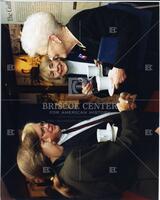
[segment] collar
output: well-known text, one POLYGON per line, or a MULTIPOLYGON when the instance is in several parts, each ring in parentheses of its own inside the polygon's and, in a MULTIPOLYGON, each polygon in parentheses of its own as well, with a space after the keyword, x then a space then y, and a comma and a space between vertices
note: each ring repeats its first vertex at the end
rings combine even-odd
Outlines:
POLYGON ((79 40, 79 43, 76 44, 81 48, 86 49, 86 45, 85 47, 79 40))

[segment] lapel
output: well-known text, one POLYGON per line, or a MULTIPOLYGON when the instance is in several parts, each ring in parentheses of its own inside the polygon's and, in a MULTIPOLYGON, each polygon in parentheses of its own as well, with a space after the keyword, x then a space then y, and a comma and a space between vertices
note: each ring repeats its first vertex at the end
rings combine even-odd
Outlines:
MULTIPOLYGON (((93 127, 84 131, 81 133, 71 138, 62 144, 64 148, 66 153, 64 154, 68 154, 72 149, 77 148, 83 146, 91 146, 97 143, 97 129, 105 129, 107 124, 107 119, 106 122, 104 122, 93 127)), ((110 120, 110 124, 113 125, 118 126, 118 136, 121 130, 121 119, 119 114, 116 115, 110 116, 107 118, 110 120)))

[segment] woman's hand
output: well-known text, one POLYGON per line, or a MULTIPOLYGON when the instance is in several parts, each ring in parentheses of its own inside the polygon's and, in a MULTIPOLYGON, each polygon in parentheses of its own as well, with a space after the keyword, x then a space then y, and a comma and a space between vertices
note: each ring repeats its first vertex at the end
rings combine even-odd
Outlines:
POLYGON ((82 93, 86 95, 92 95, 92 91, 93 87, 92 82, 91 84, 90 82, 86 84, 82 83, 82 93))
POLYGON ((136 100, 136 95, 132 95, 128 93, 121 93, 119 99, 119 103, 117 103, 117 107, 120 112, 130 110, 134 110, 136 107, 135 98, 136 100))
POLYGON ((117 90, 119 86, 119 84, 120 84, 124 82, 127 77, 124 69, 121 69, 114 67, 113 66, 112 70, 109 71, 108 76, 112 81, 112 82, 114 85, 117 90))

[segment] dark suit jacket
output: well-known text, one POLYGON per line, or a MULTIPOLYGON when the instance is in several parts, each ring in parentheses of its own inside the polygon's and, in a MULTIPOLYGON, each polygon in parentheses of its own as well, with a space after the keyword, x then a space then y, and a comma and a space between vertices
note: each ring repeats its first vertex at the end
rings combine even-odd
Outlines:
POLYGON ((102 197, 107 197, 114 194, 119 193, 125 190, 131 183, 135 174, 133 165, 135 150, 141 136, 141 134, 136 113, 133 111, 125 111, 121 112, 122 126, 121 136, 117 138, 116 142, 106 141, 108 142, 101 143, 88 147, 78 148, 70 153, 65 161, 63 166, 59 174, 59 176, 64 182, 66 184, 72 188, 77 190, 82 196, 95 198, 102 197))
POLYGON ((78 147, 78 148, 85 145, 85 147, 89 147, 95 144, 97 144, 97 129, 106 129, 106 126, 108 122, 112 125, 113 124, 117 126, 118 126, 119 130, 118 133, 120 132, 121 128, 121 119, 120 114, 117 114, 107 117, 107 120, 104 122, 86 130, 72 138, 62 144, 64 148, 64 156, 66 157, 73 149, 78 147))
MULTIPOLYGON (((93 59, 96 59, 98 55, 100 41, 102 37, 118 37, 118 48, 115 61, 115 66, 112 62, 112 65, 108 63, 104 63, 104 71, 107 71, 106 76, 108 73, 108 65, 110 69, 114 66, 118 68, 124 68, 127 74, 127 80, 122 84, 120 86, 119 90, 116 90, 117 93, 126 92, 137 93, 137 85, 135 81, 136 66, 133 63, 133 59, 132 57, 134 53, 134 47, 131 51, 127 51, 134 45, 137 40, 139 27, 139 20, 134 16, 124 11, 111 9, 106 6, 84 10, 78 13, 71 18, 67 25, 69 29, 75 36, 77 38, 82 42, 82 44, 86 46, 86 50, 84 52, 81 47, 76 46, 71 52, 68 57, 69 60, 84 62, 93 62, 93 59), (79 58, 79 54, 86 55, 88 59, 84 60, 79 58), (116 27, 116 33, 111 33, 112 27, 116 27)), ((93 95, 100 97, 105 97, 109 95, 107 90, 98 92, 93 90, 93 95)))
MULTIPOLYGON (((106 36, 113 37, 117 37, 119 42, 118 43, 118 47, 116 59, 115 63, 116 63, 115 67, 122 68, 128 68, 128 62, 130 54, 123 56, 127 50, 131 47, 137 38, 138 29, 139 25, 139 22, 136 17, 124 11, 116 10, 111 9, 106 6, 101 7, 84 10, 78 13, 71 18, 67 25, 67 26, 77 39, 82 42, 82 44, 86 46, 87 52, 82 52, 82 54, 86 53, 89 61, 90 60, 96 59, 98 55, 99 45, 101 38, 106 36), (112 31, 115 26, 116 28, 116 33, 112 31)), ((76 47, 71 52, 68 59, 75 60, 81 60, 77 57, 82 48, 76 47)))

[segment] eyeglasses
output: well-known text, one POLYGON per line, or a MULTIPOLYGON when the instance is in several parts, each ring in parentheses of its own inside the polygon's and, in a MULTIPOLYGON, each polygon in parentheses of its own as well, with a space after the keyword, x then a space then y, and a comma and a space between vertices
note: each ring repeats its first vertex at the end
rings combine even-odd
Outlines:
POLYGON ((40 124, 40 128, 42 133, 42 137, 44 135, 46 127, 44 127, 46 123, 47 124, 45 121, 41 121, 40 124))
POLYGON ((63 58, 58 56, 54 56, 53 58, 52 56, 52 62, 53 60, 66 61, 66 58, 63 58))
POLYGON ((42 137, 45 133, 45 129, 46 130, 48 131, 48 122, 42 121, 39 123, 42 135, 41 133, 42 137), (47 126, 45 126, 46 124, 47 126))

